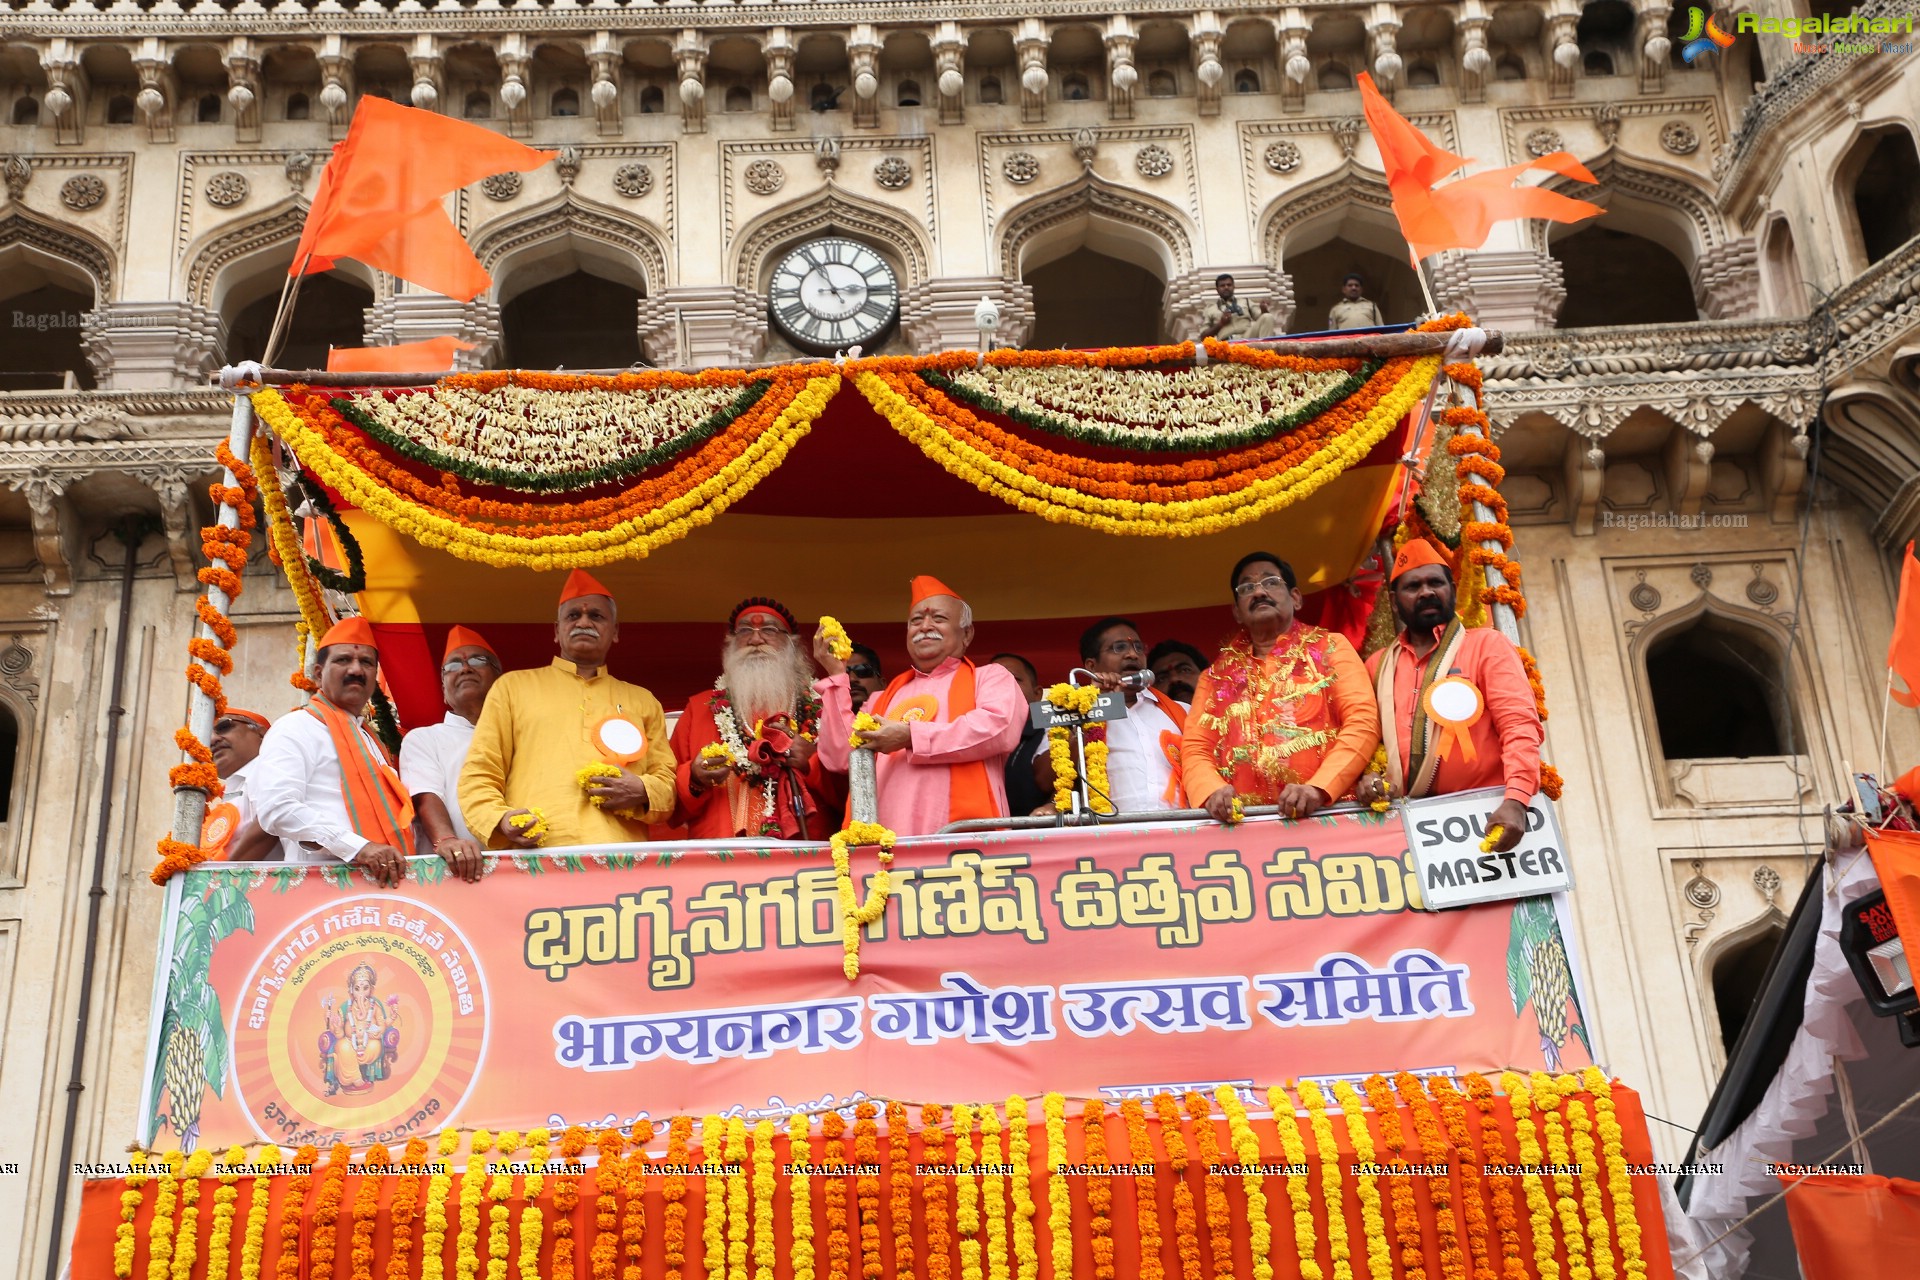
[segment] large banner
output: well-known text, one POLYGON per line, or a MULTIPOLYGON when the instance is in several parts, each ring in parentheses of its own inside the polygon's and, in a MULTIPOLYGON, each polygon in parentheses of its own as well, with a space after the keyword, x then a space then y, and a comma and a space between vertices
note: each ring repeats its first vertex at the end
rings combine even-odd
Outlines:
MULTIPOLYGON (((1401 822, 1342 812, 1307 821, 1057 829, 901 841, 885 915, 865 931, 855 981, 845 978, 836 875, 824 847, 681 845, 565 850, 494 859, 479 885, 448 879, 438 859, 415 859, 400 890, 383 891, 344 867, 204 866, 172 879, 150 1050, 146 1120, 164 1142, 386 1143, 455 1123, 519 1129, 693 1113, 779 1114, 868 1096, 953 1101, 1050 1091, 1115 1098, 1162 1088, 1409 1070, 1579 1069, 1594 1055, 1565 905, 1542 897, 1431 913, 1421 908, 1401 822)), ((872 853, 855 855, 862 897, 872 853)))

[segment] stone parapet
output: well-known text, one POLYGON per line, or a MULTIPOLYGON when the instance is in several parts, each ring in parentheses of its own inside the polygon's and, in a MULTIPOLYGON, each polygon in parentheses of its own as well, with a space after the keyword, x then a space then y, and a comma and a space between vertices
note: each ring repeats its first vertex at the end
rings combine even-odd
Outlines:
POLYGON ((454 368, 464 370, 487 368, 498 352, 502 337, 500 307, 482 296, 464 304, 437 294, 396 294, 366 309, 365 342, 369 346, 402 344, 451 335, 473 345, 467 350, 457 354, 454 368))
POLYGON ((984 276, 928 280, 906 288, 901 297, 901 327, 911 349, 924 353, 979 347, 982 339, 976 315, 982 301, 990 301, 997 315, 997 324, 987 339, 989 348, 1023 346, 1033 324, 1033 290, 1027 283, 984 276))
POLYGON ((672 288, 639 302, 637 321, 643 352, 650 363, 661 367, 700 368, 752 364, 760 359, 767 344, 768 326, 765 297, 742 288, 726 286, 696 287, 672 288))
POLYGON ((1485 327, 1518 330, 1551 328, 1566 297, 1562 264, 1546 252, 1534 251, 1449 251, 1436 259, 1430 268, 1435 297, 1443 309, 1464 311, 1485 327))
POLYGON ((215 310, 185 302, 119 302, 96 308, 82 318, 82 344, 103 390, 154 390, 183 389, 204 385, 218 364, 226 339, 224 322, 215 310))

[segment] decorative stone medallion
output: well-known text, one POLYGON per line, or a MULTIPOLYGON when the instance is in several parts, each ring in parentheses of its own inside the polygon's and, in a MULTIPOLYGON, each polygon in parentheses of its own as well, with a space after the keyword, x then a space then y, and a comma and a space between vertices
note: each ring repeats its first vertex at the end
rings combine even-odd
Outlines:
POLYGON ((521 192, 523 184, 522 174, 515 172, 507 172, 490 176, 482 180, 480 185, 484 194, 495 201, 504 201, 511 200, 521 192))
POLYGON ((1008 156, 1003 165, 1003 172, 1007 180, 1017 185, 1026 185, 1038 178, 1040 167, 1038 159, 1031 152, 1019 151, 1008 156))
POLYGON ((1158 144, 1149 144, 1138 151, 1135 162, 1137 170, 1144 176, 1151 179, 1166 176, 1174 167, 1174 157, 1168 149, 1158 144))
POLYGON ((237 205, 246 199, 250 189, 250 184, 244 175, 235 171, 225 171, 215 174, 209 179, 204 189, 207 200, 216 207, 229 208, 237 205))
POLYGON ((1557 130, 1547 127, 1540 127, 1527 134, 1524 145, 1529 154, 1539 157, 1564 149, 1563 140, 1557 130))
POLYGON ((1695 130, 1684 121, 1671 121, 1662 126, 1660 137, 1662 147, 1671 153, 1679 155, 1691 154, 1698 149, 1699 139, 1695 130))
POLYGON ((637 198, 647 195, 652 190, 654 178, 647 164, 635 162, 620 166, 614 174, 613 185, 616 192, 624 197, 637 198))
POLYGON ((99 176, 90 173, 71 176, 62 186, 60 196, 63 204, 74 211, 86 211, 99 206, 106 196, 106 183, 99 176))
POLYGON ((763 196, 771 195, 782 187, 785 180, 784 170, 777 162, 765 158, 755 160, 748 164, 744 172, 744 184, 751 193, 763 196))
POLYGON ((911 182, 913 174, 912 165, 902 157, 889 156, 882 159, 876 164, 873 172, 875 180, 882 188, 889 190, 901 190, 911 182))
POLYGON ((1302 164, 1302 157, 1299 149, 1295 143, 1285 140, 1279 140, 1268 145, 1264 153, 1264 160, 1267 167, 1274 172, 1283 174, 1292 172, 1302 164))

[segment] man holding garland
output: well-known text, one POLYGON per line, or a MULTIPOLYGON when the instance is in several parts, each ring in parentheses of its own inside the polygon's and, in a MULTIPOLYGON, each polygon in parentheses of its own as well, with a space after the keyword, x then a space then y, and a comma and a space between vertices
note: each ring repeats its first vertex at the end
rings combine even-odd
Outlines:
POLYGON ((1367 775, 1358 794, 1367 802, 1394 797, 1418 798, 1492 787, 1504 788, 1504 794, 1487 823, 1504 828, 1493 849, 1503 852, 1515 846, 1525 832, 1528 806, 1539 785, 1543 723, 1516 645, 1494 627, 1465 628, 1457 614, 1454 580, 1445 556, 1425 539, 1409 539, 1397 555, 1389 582, 1390 597, 1402 629, 1393 642, 1367 659, 1385 733, 1386 773, 1367 775), (1434 698, 1435 689, 1451 685, 1451 695, 1434 698))
MULTIPOLYGON (((1008 816, 1003 767, 1027 720, 1028 703, 1008 669, 991 663, 977 666, 964 656, 974 637, 972 609, 941 581, 925 575, 912 579, 906 649, 912 666, 866 702, 864 710, 881 721, 861 742, 877 752, 878 821, 900 836, 934 834, 951 821, 1008 816)), ((819 755, 826 769, 839 774, 847 771, 855 714, 842 661, 834 657, 825 633, 817 633, 813 654, 828 676, 814 685, 822 697, 819 755)))
POLYGON ((797 624, 789 609, 769 597, 753 597, 734 607, 722 649, 722 674, 711 689, 694 696, 677 722, 671 739, 676 765, 677 821, 685 825, 690 839, 720 839, 744 836, 824 840, 838 824, 838 805, 815 753, 821 700, 813 691, 814 665, 796 638, 797 624), (805 832, 795 804, 805 816, 805 832))
POLYGON ((1300 623, 1296 615, 1302 602, 1293 568, 1273 553, 1253 552, 1243 557, 1232 570, 1233 614, 1241 629, 1198 680, 1182 739, 1182 765, 1187 798, 1221 822, 1236 821, 1239 804, 1275 804, 1287 818, 1305 817, 1350 792, 1379 743, 1379 714, 1359 655, 1342 635, 1300 623))
POLYGON ((458 798, 465 820, 493 849, 624 843, 647 840, 648 826, 668 820, 674 805, 674 763, 661 706, 648 690, 610 676, 606 659, 619 634, 617 607, 608 588, 578 568, 569 575, 560 596, 554 637, 560 653, 549 666, 503 674, 486 698, 459 781, 458 798))

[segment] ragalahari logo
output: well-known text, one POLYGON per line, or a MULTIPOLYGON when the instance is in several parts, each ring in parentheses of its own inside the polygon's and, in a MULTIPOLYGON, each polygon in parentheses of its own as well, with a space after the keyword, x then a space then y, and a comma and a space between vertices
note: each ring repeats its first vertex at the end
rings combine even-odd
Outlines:
POLYGON ((1686 63, 1691 64, 1708 52, 1729 47, 1734 43, 1735 36, 1720 29, 1716 24, 1714 15, 1694 5, 1689 11, 1689 24, 1685 34, 1681 54, 1686 63))

